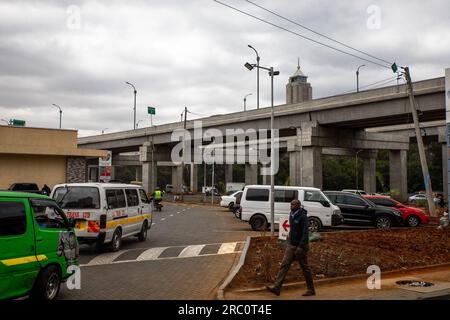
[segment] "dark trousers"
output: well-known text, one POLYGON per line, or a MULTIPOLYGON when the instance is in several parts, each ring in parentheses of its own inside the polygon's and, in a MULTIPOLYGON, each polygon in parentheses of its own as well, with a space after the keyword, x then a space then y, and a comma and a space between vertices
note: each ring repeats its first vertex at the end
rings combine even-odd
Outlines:
POLYGON ((301 249, 288 243, 285 252, 280 271, 279 271, 275 281, 274 287, 281 290, 282 285, 290 267, 293 261, 296 260, 298 261, 303 272, 308 289, 315 292, 312 274, 311 270, 308 264, 307 260, 308 246, 304 247, 301 249))

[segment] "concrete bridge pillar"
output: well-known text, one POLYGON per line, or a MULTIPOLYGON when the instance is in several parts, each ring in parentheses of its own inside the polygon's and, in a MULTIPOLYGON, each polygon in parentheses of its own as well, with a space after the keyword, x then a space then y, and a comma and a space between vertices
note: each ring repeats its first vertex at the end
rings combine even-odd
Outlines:
POLYGON ((157 170, 156 161, 154 161, 154 155, 155 151, 152 152, 153 147, 150 142, 146 142, 143 146, 140 147, 140 155, 139 159, 142 164, 142 182, 144 189, 148 192, 152 192, 156 186, 157 182, 156 180, 157 174, 157 170))
POLYGON ((225 186, 228 183, 233 182, 233 164, 225 164, 225 186))
MULTIPOLYGON (((313 147, 303 147, 302 149, 303 155, 302 160, 303 164, 302 181, 297 180, 295 181, 299 181, 299 185, 306 187, 313 187, 322 189, 323 185, 322 160, 321 156, 322 152, 322 147, 311 146, 313 147)), ((299 171, 297 171, 293 174, 299 176, 299 171)), ((296 159, 297 162, 300 162, 299 159, 296 159)), ((300 152, 298 153, 301 156, 300 152)))
POLYGON ((250 185, 257 184, 258 182, 258 168, 257 164, 245 164, 245 183, 246 185, 250 185))
POLYGON ((182 165, 178 165, 176 166, 172 166, 172 180, 173 190, 175 193, 179 193, 182 192, 181 186, 183 182, 182 173, 183 175, 183 169, 182 165))
POLYGON ((407 201, 407 150, 390 150, 389 156, 390 166, 390 189, 393 197, 401 201, 407 201))
POLYGON ((364 161, 364 172, 363 176, 364 184, 364 189, 366 192, 371 194, 376 192, 376 158, 366 158, 362 161, 364 161))
POLYGON ((449 188, 448 181, 448 174, 449 176, 448 167, 449 149, 446 143, 445 143, 443 144, 442 145, 442 164, 443 184, 443 190, 444 198, 448 199, 448 186, 449 188))
POLYGON ((193 192, 197 192, 198 190, 198 171, 199 165, 197 164, 191 163, 190 166, 190 190, 193 192))

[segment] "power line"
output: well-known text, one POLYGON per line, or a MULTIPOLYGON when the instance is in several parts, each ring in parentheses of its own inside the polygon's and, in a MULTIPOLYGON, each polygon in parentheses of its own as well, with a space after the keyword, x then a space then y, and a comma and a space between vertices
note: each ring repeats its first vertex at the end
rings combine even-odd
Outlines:
POLYGON ((382 64, 354 54, 348 52, 332 46, 313 39, 283 27, 271 22, 258 17, 244 11, 222 2, 217 0, 213 0, 216 2, 231 9, 260 21, 290 33, 302 38, 313 42, 339 52, 353 57, 384 68, 391 69, 391 67, 382 64))
MULTIPOLYGON (((391 78, 393 77, 389 77, 389 78, 378 81, 364 86, 360 87, 360 89, 368 88, 374 86, 381 86, 386 84, 397 80, 398 79, 397 77, 391 78)), ((355 89, 354 89, 347 91, 340 94, 345 94, 350 93, 355 91, 355 89)))
POLYGON ((379 58, 368 53, 357 49, 346 44, 340 41, 334 39, 328 36, 314 30, 308 27, 290 19, 283 16, 260 5, 257 4, 249 0, 244 0, 247 2, 257 7, 278 17, 282 19, 292 23, 296 25, 313 33, 323 37, 329 40, 339 44, 345 47, 358 52, 362 54, 366 55, 379 61, 384 62, 392 66, 392 62, 379 58))

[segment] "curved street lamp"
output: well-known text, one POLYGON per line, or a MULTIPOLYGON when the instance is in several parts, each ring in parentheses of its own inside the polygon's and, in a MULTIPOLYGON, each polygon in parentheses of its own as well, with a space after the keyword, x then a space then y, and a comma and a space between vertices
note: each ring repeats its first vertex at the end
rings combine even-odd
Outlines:
POLYGON ((252 93, 248 93, 250 94, 245 95, 244 100, 244 113, 246 110, 246 101, 248 96, 252 95, 252 93))
POLYGON ((248 46, 248 47, 255 51, 257 60, 257 65, 256 63, 257 69, 257 108, 258 110, 260 105, 259 100, 259 69, 260 57, 257 51, 253 46, 249 45, 248 46))
POLYGON ((356 73, 357 79, 357 92, 359 92, 359 72, 360 68, 367 66, 365 65, 360 65, 357 69, 356 73))
POLYGON ((52 104, 53 106, 59 109, 60 118, 59 121, 59 127, 61 130, 62 116, 62 110, 60 106, 56 104, 52 104))
POLYGON ((134 92, 134 106, 133 111, 134 109, 134 121, 133 119, 134 127, 134 131, 136 128, 136 97, 137 91, 135 87, 132 83, 128 82, 125 83, 129 85, 133 88, 134 92))

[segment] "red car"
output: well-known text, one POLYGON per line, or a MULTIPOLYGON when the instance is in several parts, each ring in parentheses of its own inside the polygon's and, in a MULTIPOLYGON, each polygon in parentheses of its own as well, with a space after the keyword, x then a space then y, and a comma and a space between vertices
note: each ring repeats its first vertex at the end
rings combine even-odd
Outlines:
POLYGON ((411 227, 416 227, 421 224, 425 224, 429 223, 429 216, 424 213, 422 209, 411 207, 405 206, 405 205, 387 196, 383 196, 365 195, 364 197, 372 202, 377 205, 382 206, 394 208, 401 212, 406 224, 411 227))

